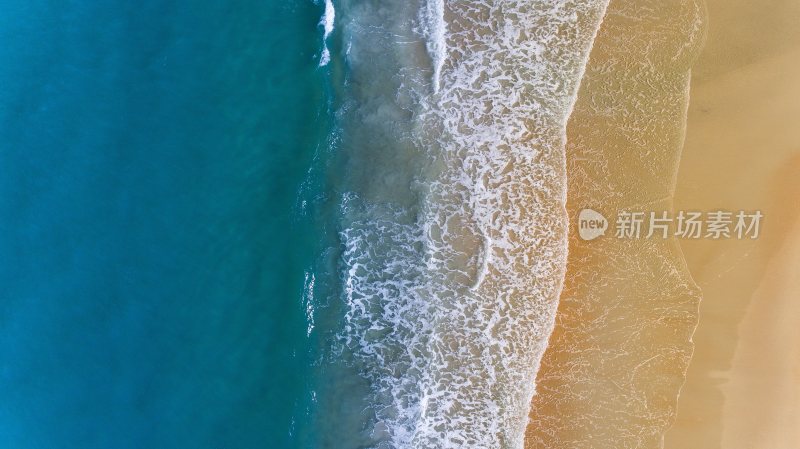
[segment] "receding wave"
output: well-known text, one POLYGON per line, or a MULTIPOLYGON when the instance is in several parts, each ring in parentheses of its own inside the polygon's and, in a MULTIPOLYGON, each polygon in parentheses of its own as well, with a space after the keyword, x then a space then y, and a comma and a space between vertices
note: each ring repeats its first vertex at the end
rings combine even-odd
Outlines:
MULTIPOLYGON (((612 235, 587 243, 574 234, 570 245, 569 268, 559 308, 559 318, 537 377, 541 392, 535 397, 525 446, 531 449, 614 448, 654 449, 663 447, 663 436, 675 418, 678 396, 693 350, 691 338, 698 320, 699 290, 689 275, 676 239, 616 239, 612 235)), ((597 38, 568 128, 569 213, 575 218, 587 206, 613 217, 621 210, 670 211, 685 130, 691 66, 702 45, 705 22, 702 0, 612 0, 597 38)))

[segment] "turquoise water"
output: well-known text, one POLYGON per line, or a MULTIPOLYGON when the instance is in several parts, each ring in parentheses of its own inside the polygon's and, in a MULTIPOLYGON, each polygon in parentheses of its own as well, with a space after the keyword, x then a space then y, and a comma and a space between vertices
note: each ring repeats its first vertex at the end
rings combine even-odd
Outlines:
POLYGON ((324 72, 318 68, 322 6, 308 1, 156 1, 124 2, 5 0, 0 13, 0 261, 0 446, 10 448, 297 448, 312 435, 305 420, 310 408, 308 365, 311 357, 305 306, 302 301, 305 269, 317 258, 319 243, 312 214, 302 203, 320 195, 308 168, 314 167, 318 141, 325 132, 324 72))
POLYGON ((284 0, 107 2, 6 0, 0 14, 0 266, 0 446, 16 448, 296 448, 300 449, 521 448, 538 365, 552 327, 566 262, 564 128, 605 2, 450 2, 419 0, 396 2, 284 0))

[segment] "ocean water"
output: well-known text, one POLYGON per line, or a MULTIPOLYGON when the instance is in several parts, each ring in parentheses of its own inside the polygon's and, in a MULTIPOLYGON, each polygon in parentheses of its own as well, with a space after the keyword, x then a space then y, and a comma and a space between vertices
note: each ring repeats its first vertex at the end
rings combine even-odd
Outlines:
POLYGON ((152 448, 522 449, 540 362, 552 333, 567 262, 567 187, 566 128, 608 0, 378 1, 359 0, 198 2, 144 1, 137 4, 8 0, 0 12, 0 87, 0 437, 9 447, 152 448))
POLYGON ((323 73, 319 69, 322 5, 304 1, 87 1, 5 0, 0 9, 0 218, 0 444, 8 448, 294 448, 307 431, 303 419, 309 408, 308 319, 302 298, 305 272, 319 252, 313 218, 302 202, 318 195, 309 171, 326 128, 323 73))

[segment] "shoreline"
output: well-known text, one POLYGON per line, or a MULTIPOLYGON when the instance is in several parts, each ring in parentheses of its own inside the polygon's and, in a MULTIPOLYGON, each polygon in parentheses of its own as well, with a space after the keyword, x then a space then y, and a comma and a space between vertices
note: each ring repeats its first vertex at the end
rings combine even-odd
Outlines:
MULTIPOLYGON (((570 231, 568 269, 554 329, 540 370, 526 437, 526 448, 656 448, 675 415, 678 392, 683 383, 691 352, 691 335, 697 324, 698 291, 686 269, 675 239, 617 239, 612 234, 591 242, 579 240, 574 224, 570 231)), ((703 15, 695 2, 653 3, 647 15, 630 2, 612 0, 597 36, 568 127, 568 211, 573 220, 583 208, 595 209, 611 220, 617 212, 634 206, 648 210, 669 210, 685 132, 690 67, 702 42, 703 15)))

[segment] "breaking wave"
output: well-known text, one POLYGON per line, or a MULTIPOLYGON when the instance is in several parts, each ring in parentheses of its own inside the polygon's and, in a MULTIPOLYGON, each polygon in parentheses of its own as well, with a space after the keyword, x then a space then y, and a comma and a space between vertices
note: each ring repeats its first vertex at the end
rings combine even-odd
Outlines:
POLYGON ((338 3, 347 53, 341 56, 349 72, 342 85, 343 97, 337 116, 339 127, 336 142, 342 157, 339 212, 340 266, 343 306, 335 360, 352 368, 368 384, 367 413, 354 413, 351 419, 364 422, 362 446, 378 448, 521 448, 539 363, 551 332, 566 264, 567 244, 565 129, 585 64, 607 1, 519 1, 449 2, 428 0, 398 4, 351 2, 338 3))

